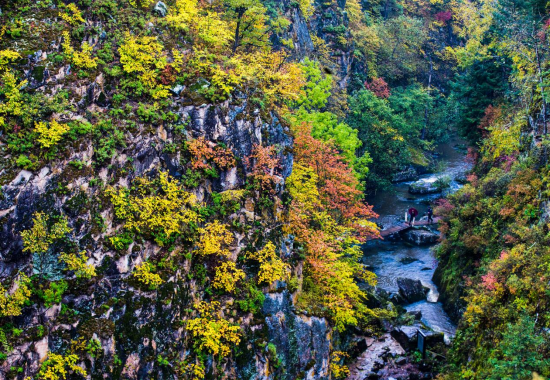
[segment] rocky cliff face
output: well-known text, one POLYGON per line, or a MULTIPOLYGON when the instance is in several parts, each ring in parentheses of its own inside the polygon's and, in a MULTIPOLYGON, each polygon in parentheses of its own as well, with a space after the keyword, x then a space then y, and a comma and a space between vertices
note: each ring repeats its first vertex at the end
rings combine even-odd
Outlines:
MULTIPOLYGON (((87 261, 100 269, 100 275, 91 282, 82 284, 75 279, 69 280, 69 289, 62 298, 63 310, 59 305, 25 308, 22 316, 14 319, 14 324, 25 331, 13 341, 13 352, 0 366, 6 377, 13 367, 25 367, 24 375, 35 374, 47 353, 71 344, 77 334, 82 340, 98 339, 103 350, 94 357, 89 356, 84 365, 94 377, 107 372, 108 366, 119 366, 119 376, 130 379, 171 378, 157 361, 158 356, 185 358, 185 343, 189 338, 178 322, 202 291, 196 280, 188 280, 189 261, 178 269, 168 283, 156 292, 142 291, 131 282, 131 274, 137 264, 162 252, 162 248, 148 241, 133 243, 123 252, 108 247, 108 240, 120 227, 102 195, 102 187, 94 184, 93 179, 100 178, 102 183, 131 184, 135 178, 166 169, 173 176, 180 179, 185 170, 178 153, 167 152, 165 148, 181 137, 175 129, 159 125, 152 128, 143 126, 126 140, 128 145, 119 151, 108 167, 94 168, 92 149, 89 141, 80 141, 66 156, 34 171, 21 170, 4 186, 1 205, 2 227, 0 234, 1 274, 6 279, 32 262, 32 255, 24 252, 20 232, 31 227, 33 212, 42 211, 50 214, 65 213, 74 232, 70 241, 89 251, 92 257, 87 261), (77 160, 84 166, 79 170, 68 164, 77 160)), ((231 315, 231 319, 239 323, 248 334, 239 350, 243 358, 232 363, 226 363, 223 370, 232 377, 266 379, 277 373, 288 379, 303 376, 308 379, 327 379, 331 330, 325 319, 294 314, 290 292, 285 290, 280 293, 267 293, 262 314, 253 317, 247 314, 231 315), (276 346, 276 351, 268 351, 268 343, 276 346), (266 349, 259 349, 255 343, 263 345, 266 349)), ((238 106, 227 103, 220 105, 183 106, 178 99, 172 105, 182 121, 186 120, 186 132, 193 138, 204 137, 210 141, 225 144, 241 160, 251 154, 254 144, 276 145, 279 149, 281 179, 288 177, 292 169, 291 140, 286 129, 274 115, 265 122, 258 113, 246 114, 245 105, 238 106)), ((246 179, 246 168, 242 164, 220 174, 219 178, 204 182, 193 191, 203 201, 212 191, 221 192, 242 187, 246 179)), ((245 206, 229 216, 230 220, 246 223, 254 220, 269 231, 277 223, 276 210, 263 210, 257 213, 251 199, 245 206)), ((251 240, 244 234, 231 249, 238 252, 251 240)), ((218 363, 207 362, 207 373, 219 373, 218 363)), ((230 308, 234 300, 227 296, 225 307, 230 308)))
MULTIPOLYGON (((93 75, 63 61, 63 39, 48 28, 59 21, 59 12, 66 8, 49 5, 28 16, 29 32, 19 40, 10 20, 10 41, 2 40, 2 48, 18 48, 23 56, 12 64, 27 82, 20 90, 29 92, 29 99, 38 103, 28 130, 42 117, 77 126, 58 148, 47 152, 24 148, 18 134, 21 126, 14 121, 0 134, 0 280, 13 294, 18 272, 33 276, 30 296, 20 314, 2 319, 0 378, 23 378, 35 376, 51 353, 72 352, 78 356, 73 364, 85 369, 88 378, 162 379, 191 378, 190 348, 196 343, 184 326, 197 300, 208 299, 217 291, 204 284, 208 263, 196 264, 187 253, 193 247, 165 245, 139 235, 118 246, 111 238, 123 236, 124 226, 106 192, 108 188, 131 188, 139 178, 157 178, 164 171, 177 180, 197 182, 190 190, 201 204, 211 204, 218 193, 246 189, 251 166, 246 163, 256 146, 274 147, 278 164, 272 168, 277 185, 268 203, 253 191, 216 218, 235 228, 235 240, 229 247, 232 257, 266 239, 277 242, 277 248, 288 261, 300 262, 291 237, 281 231, 281 215, 285 210, 285 182, 293 169, 292 140, 287 125, 276 112, 261 110, 240 93, 225 101, 212 103, 181 85, 170 87, 170 98, 161 105, 130 100, 122 107, 119 98, 120 83, 114 68, 108 76, 102 72, 93 75), (66 218, 70 232, 65 238, 55 242, 40 260, 44 267, 36 270, 36 253, 25 251, 21 233, 32 229, 36 213, 66 218), (203 138, 211 148, 222 147, 233 153, 237 165, 199 178, 189 178, 189 153, 186 143, 203 138), (150 259, 170 267, 170 276, 156 290, 145 287, 133 277, 137 267, 150 259), (58 253, 86 251, 86 265, 94 267, 98 275, 84 281, 58 263, 58 253), (92 132, 84 130, 90 125, 103 125, 92 132), (65 109, 58 109, 52 104, 59 101, 65 109), (52 285, 65 287, 61 291, 52 285)), ((261 288, 252 298, 255 287, 220 296, 219 314, 230 322, 242 326, 243 338, 231 347, 235 355, 224 361, 211 356, 198 358, 207 378, 275 379, 330 379, 330 354, 336 343, 328 319, 297 313, 292 299, 302 280, 300 264, 294 266, 292 276, 297 284, 281 282, 261 288)), ((308 23, 294 4, 283 4, 284 12, 292 21, 288 36, 293 39, 295 58, 316 53, 312 37, 316 35, 331 44, 345 22, 344 5, 335 3, 316 12, 308 23)), ((84 20, 82 30, 74 33, 97 51, 112 37, 115 5, 105 0, 98 6, 102 13, 84 20)), ((350 70, 350 52, 336 47, 331 69, 340 75, 344 87, 350 70)), ((150 22, 127 18, 149 35, 158 33, 150 22)), ((163 4, 158 3, 153 14, 162 14, 163 4)), ((103 59, 113 52, 102 48, 103 59)), ((208 209, 201 217, 211 219, 208 209)))

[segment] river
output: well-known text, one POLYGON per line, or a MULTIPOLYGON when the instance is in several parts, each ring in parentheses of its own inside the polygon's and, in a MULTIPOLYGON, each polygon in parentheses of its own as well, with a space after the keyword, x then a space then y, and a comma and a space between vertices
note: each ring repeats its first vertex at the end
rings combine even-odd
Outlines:
MULTIPOLYGON (((408 311, 421 311, 423 323, 435 331, 444 333, 446 342, 455 335, 456 327, 445 312, 441 303, 437 302, 439 295, 438 290, 432 279, 437 263, 433 250, 434 246, 418 246, 401 241, 395 242, 376 240, 364 244, 364 256, 363 260, 378 277, 378 287, 392 293, 398 291, 396 279, 400 277, 420 280, 422 284, 430 289, 426 300, 403 306, 408 311)), ((419 210, 420 216, 424 215, 429 205, 446 194, 424 195, 413 195, 408 192, 410 182, 404 182, 393 185, 393 191, 379 192, 375 195, 368 197, 367 202, 374 206, 374 211, 380 215, 376 221, 385 229, 403 220, 406 210, 412 206, 419 210)), ((429 174, 420 176, 421 181, 432 182, 443 176, 448 176, 451 180, 450 187, 446 192, 453 192, 460 188, 461 184, 455 180, 469 170, 470 166, 465 160, 464 141, 454 137, 449 142, 439 145, 436 151, 439 170, 437 174, 429 174)), ((435 224, 432 231, 436 231, 435 224)))

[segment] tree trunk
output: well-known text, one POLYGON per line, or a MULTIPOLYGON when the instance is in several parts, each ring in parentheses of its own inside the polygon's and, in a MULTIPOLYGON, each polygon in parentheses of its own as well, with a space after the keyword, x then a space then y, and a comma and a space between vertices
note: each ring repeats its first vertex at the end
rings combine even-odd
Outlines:
MULTIPOLYGON (((428 104, 426 104, 424 116, 425 120, 424 126, 423 126, 421 134, 421 140, 425 140, 427 131, 428 121, 428 116, 429 108, 428 104)), ((431 84, 433 72, 433 63, 430 56, 429 58, 428 56, 430 63, 430 68, 428 78, 428 95, 431 96, 431 84)))
POLYGON ((242 19, 243 16, 246 11, 246 9, 242 8, 238 8, 236 9, 237 17, 237 22, 235 31, 233 49, 233 53, 235 53, 241 42, 240 39, 240 30, 242 19))
POLYGON ((546 107, 545 90, 541 65, 539 53, 539 48, 537 43, 535 46, 536 57, 537 61, 537 68, 539 79, 539 83, 541 88, 542 108, 543 130, 543 134, 546 135, 547 133, 546 107))

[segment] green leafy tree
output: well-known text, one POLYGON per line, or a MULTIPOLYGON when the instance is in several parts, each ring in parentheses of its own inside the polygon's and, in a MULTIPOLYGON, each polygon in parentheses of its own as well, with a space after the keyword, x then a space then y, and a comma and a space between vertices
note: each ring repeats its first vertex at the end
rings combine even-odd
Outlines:
POLYGON ((402 15, 378 24, 377 34, 381 40, 377 61, 378 63, 378 74, 382 77, 392 82, 417 76, 421 72, 425 72, 427 68, 427 63, 424 57, 422 48, 427 38, 426 31, 423 26, 423 21, 419 18, 415 18, 402 15))
POLYGON ((546 337, 537 329, 535 321, 532 317, 524 315, 515 323, 508 324, 500 342, 490 354, 489 362, 486 379, 491 380, 504 380, 531 379, 533 372, 542 373, 547 373, 550 369, 550 360, 544 356, 544 352, 543 347, 550 343, 546 337))
POLYGON ((363 90, 350 97, 350 111, 347 121, 349 125, 358 131, 358 136, 363 144, 360 153, 367 153, 372 160, 367 178, 370 187, 384 187, 390 184, 391 175, 397 171, 405 164, 409 162, 410 156, 405 139, 405 135, 408 141, 411 137, 408 133, 410 129, 404 119, 393 111, 388 101, 377 97, 371 91, 363 90))

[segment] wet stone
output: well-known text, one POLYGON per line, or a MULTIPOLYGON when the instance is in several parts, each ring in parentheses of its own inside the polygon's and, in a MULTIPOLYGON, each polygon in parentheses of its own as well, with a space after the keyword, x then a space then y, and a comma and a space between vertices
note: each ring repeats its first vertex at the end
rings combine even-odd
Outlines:
POLYGON ((421 229, 413 229, 404 233, 404 240, 417 245, 425 245, 432 244, 436 243, 439 239, 439 235, 427 230, 421 229))
POLYGON ((423 286, 420 280, 416 280, 405 278, 397 278, 396 280, 399 291, 399 295, 407 302, 412 303, 422 300, 426 299, 426 295, 429 289, 423 286))
POLYGON ((441 193, 442 189, 433 183, 421 181, 419 181, 412 183, 409 187, 408 191, 412 194, 432 194, 441 193))
POLYGON ((414 168, 410 168, 408 169, 395 174, 392 180, 392 182, 397 183, 401 182, 414 181, 418 181, 419 177, 418 173, 417 172, 414 168))
POLYGON ((418 259, 412 257, 406 256, 408 257, 405 257, 400 260, 399 259, 400 263, 401 263, 405 265, 410 264, 416 261, 418 261, 418 259))

